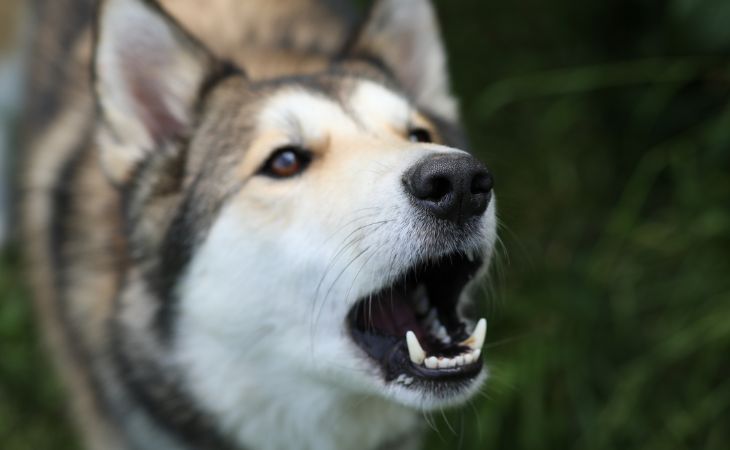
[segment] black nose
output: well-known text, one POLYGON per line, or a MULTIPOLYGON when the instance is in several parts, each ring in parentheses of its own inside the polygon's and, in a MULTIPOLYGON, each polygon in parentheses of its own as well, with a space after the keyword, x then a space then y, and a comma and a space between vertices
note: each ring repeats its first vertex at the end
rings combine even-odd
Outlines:
POLYGON ((464 154, 441 154, 427 157, 419 161, 404 174, 403 181, 407 192, 411 194, 417 207, 441 219, 448 220, 458 224, 462 224, 471 218, 483 214, 489 203, 493 186, 493 179, 490 173, 484 165, 474 157, 464 154))

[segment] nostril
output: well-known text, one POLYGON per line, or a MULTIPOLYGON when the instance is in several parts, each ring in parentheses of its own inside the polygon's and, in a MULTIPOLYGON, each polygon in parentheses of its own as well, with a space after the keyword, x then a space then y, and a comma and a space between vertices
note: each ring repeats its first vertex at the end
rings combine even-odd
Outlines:
POLYGON ((492 176, 489 172, 483 172, 475 175, 472 180, 471 187, 471 193, 475 195, 480 194, 489 193, 493 189, 494 183, 492 176))
POLYGON ((430 189, 428 189, 428 193, 424 198, 432 201, 437 202, 441 201, 445 197, 452 191, 452 185, 451 181, 447 178, 443 177, 435 177, 430 180, 430 189))

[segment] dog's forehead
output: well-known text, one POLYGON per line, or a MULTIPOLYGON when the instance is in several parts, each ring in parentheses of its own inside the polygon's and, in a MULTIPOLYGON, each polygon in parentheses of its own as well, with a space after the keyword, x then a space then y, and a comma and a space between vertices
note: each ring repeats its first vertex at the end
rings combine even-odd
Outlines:
POLYGON ((405 125, 410 121, 410 117, 412 113, 412 107, 405 97, 387 88, 383 85, 370 81, 366 80, 360 82, 352 92, 349 104, 355 114, 359 117, 361 122, 367 123, 371 123, 377 127, 383 124, 405 125))
POLYGON ((295 135, 304 141, 322 139, 324 134, 338 133, 377 132, 386 128, 407 126, 413 110, 407 99, 395 91, 377 82, 365 79, 350 79, 340 83, 336 89, 324 90, 314 90, 296 85, 282 88, 276 92, 263 104, 258 125, 260 130, 278 130, 295 135))
POLYGON ((407 98, 395 88, 369 78, 354 76, 335 76, 327 75, 319 79, 301 79, 267 82, 251 86, 243 79, 236 77, 222 83, 209 99, 201 125, 195 136, 187 162, 191 173, 197 173, 205 167, 214 167, 218 180, 226 178, 236 180, 249 177, 275 149, 292 145, 299 146, 321 153, 343 149, 349 142, 361 146, 380 138, 390 139, 404 135, 412 121, 421 120, 407 98), (232 171, 233 178, 222 175, 232 171), (220 157, 211 158, 214 153, 220 157))

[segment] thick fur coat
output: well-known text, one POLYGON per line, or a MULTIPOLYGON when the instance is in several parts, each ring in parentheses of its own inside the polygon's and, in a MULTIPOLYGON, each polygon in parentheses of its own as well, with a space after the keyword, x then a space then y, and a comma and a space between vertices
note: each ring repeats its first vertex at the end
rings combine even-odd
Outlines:
POLYGON ((423 425, 421 411, 457 404, 475 394, 487 376, 479 358, 486 327, 460 315, 469 301, 470 280, 486 270, 495 239, 495 204, 489 171, 465 151, 455 101, 450 94, 444 51, 432 6, 425 0, 379 0, 360 21, 347 5, 332 1, 288 0, 277 1, 195 0, 104 0, 97 6, 86 0, 38 1, 27 108, 23 211, 25 243, 38 314, 87 446, 92 449, 418 449, 423 425), (427 292, 423 314, 414 312, 416 292, 427 292), (385 306, 397 301, 400 309, 389 316, 385 306), (402 316, 413 324, 393 324, 389 318, 402 316))

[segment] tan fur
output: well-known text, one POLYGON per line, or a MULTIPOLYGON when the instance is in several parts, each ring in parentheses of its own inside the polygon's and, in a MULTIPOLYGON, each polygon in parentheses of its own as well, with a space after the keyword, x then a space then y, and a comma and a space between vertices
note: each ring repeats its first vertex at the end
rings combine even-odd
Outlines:
POLYGON ((340 48, 348 31, 348 25, 321 4, 307 0, 267 0, 244 1, 234 0, 206 0, 204 8, 199 0, 162 0, 163 5, 195 35, 205 43, 219 56, 239 63, 253 80, 294 73, 308 73, 323 69, 328 62, 328 58, 340 48), (282 36, 286 36, 285 42, 281 42, 282 36))
MULTIPOLYGON (((94 391, 90 386, 88 367, 80 363, 68 340, 68 334, 59 318, 61 314, 55 292, 52 260, 49 250, 52 246, 47 227, 51 220, 52 199, 48 197, 53 181, 48 177, 59 171, 59 165, 64 162, 64 151, 73 148, 77 135, 72 134, 86 119, 92 105, 72 104, 62 117, 37 145, 50 152, 33 152, 34 158, 27 162, 31 170, 27 178, 29 185, 26 192, 24 216, 24 227, 27 261, 30 265, 36 310, 45 334, 45 340, 62 378, 69 391, 69 398, 74 420, 82 431, 90 448, 122 448, 120 439, 106 422, 97 402, 94 391)), ((115 274, 102 264, 97 264, 100 252, 94 250, 108 245, 113 239, 108 233, 109 227, 94 226, 92 222, 79 223, 89 241, 76 242, 76 251, 88 253, 85 259, 88 273, 79 273, 76 282, 71 283, 80 294, 73 297, 74 301, 69 305, 79 320, 86 324, 83 342, 89 352, 97 351, 105 341, 105 332, 102 328, 109 315, 110 303, 115 274), (82 293, 83 288, 92 289, 82 293), (92 291, 99 295, 89 295, 92 291)), ((86 190, 90 188, 96 194, 88 205, 89 219, 103 223, 114 219, 106 213, 108 207, 98 207, 100 203, 112 204, 115 198, 107 182, 100 178, 100 173, 96 168, 96 156, 91 153, 86 156, 85 172, 89 175, 80 179, 80 185, 73 186, 74 190, 86 190)))

